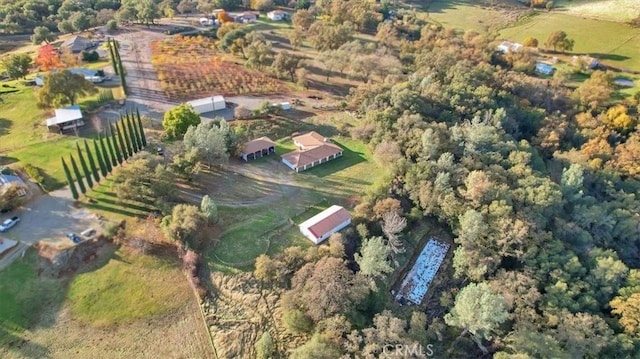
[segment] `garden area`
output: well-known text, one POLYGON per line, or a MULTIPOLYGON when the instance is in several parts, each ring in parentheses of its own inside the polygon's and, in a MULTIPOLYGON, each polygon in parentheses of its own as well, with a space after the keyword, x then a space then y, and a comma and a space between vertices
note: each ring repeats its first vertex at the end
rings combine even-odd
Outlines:
POLYGON ((287 89, 283 82, 257 71, 250 70, 239 64, 228 61, 218 51, 213 40, 205 37, 190 37, 176 36, 151 43, 152 58, 151 63, 156 68, 162 89, 170 100, 183 101, 214 95, 226 95, 273 94, 285 92, 287 89))

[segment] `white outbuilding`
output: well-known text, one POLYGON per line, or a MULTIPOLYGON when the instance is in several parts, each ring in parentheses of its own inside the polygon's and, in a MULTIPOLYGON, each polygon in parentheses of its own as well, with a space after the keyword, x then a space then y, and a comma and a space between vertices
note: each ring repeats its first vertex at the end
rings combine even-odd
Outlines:
POLYGON ((187 103, 192 106, 195 112, 199 114, 216 111, 218 110, 222 110, 226 108, 226 104, 225 100, 223 96, 213 96, 209 97, 190 101, 187 103))
POLYGON ((50 118, 46 120, 46 124, 50 131, 62 132, 66 130, 73 129, 79 127, 84 126, 83 117, 80 107, 78 105, 74 105, 69 107, 58 109, 55 110, 55 117, 50 118))
POLYGON ((325 240, 334 233, 348 226, 351 222, 351 217, 347 210, 340 206, 333 205, 320 213, 310 218, 299 225, 299 228, 302 234, 316 244, 318 244, 325 240))

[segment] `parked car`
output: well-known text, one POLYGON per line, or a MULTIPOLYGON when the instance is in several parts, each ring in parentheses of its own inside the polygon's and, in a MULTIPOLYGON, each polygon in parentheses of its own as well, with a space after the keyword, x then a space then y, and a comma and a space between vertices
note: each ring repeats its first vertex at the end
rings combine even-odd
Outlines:
POLYGON ((95 229, 91 228, 89 228, 80 233, 83 237, 90 238, 96 233, 95 229))
POLYGON ((76 234, 74 233, 68 233, 66 236, 76 244, 81 242, 82 240, 83 239, 76 234))
POLYGON ((16 216, 5 220, 1 225, 0 223, 0 232, 5 232, 14 226, 19 222, 20 222, 20 218, 16 216))
POLYGON ((157 155, 163 156, 164 154, 164 149, 161 147, 157 147, 156 151, 157 155))

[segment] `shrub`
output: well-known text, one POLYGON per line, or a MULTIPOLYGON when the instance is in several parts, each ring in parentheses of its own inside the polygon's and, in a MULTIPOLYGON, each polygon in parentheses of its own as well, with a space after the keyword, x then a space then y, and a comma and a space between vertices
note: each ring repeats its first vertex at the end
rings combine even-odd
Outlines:
POLYGON ((313 326, 313 321, 306 315, 302 312, 298 310, 292 310, 285 313, 283 317, 283 320, 288 330, 295 334, 304 333, 311 333, 313 326))
POLYGON ((86 62, 94 62, 99 60, 100 58, 99 54, 95 50, 93 51, 86 51, 82 53, 82 60, 86 62))
POLYGON ((106 24, 106 28, 108 32, 112 32, 117 30, 118 28, 117 21, 113 19, 111 20, 109 20, 106 24))
POLYGON ((23 168, 23 169, 28 176, 36 182, 36 183, 41 184, 44 182, 44 178, 38 168, 30 164, 25 164, 23 168))
POLYGON ((238 106, 234 111, 234 116, 238 119, 246 119, 250 118, 253 114, 251 110, 247 109, 247 108, 242 106, 238 106))

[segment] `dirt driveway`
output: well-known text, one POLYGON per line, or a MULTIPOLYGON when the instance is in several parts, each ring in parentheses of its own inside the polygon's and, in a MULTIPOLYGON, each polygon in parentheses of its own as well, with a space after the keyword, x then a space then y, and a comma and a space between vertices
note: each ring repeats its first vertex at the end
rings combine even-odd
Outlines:
MULTIPOLYGON (((70 232, 79 233, 89 228, 100 229, 101 223, 97 216, 84 209, 73 208, 73 201, 67 188, 51 192, 47 195, 41 195, 35 198, 19 209, 2 216, 0 220, 13 216, 19 216, 21 221, 14 227, 2 235, 5 237, 19 241, 23 244, 16 249, 23 250, 39 241, 47 241, 53 246, 61 249, 74 245, 65 235, 70 232)), ((0 260, 0 268, 8 264, 0 260)), ((13 258, 3 258, 12 261, 16 256, 10 256, 13 258)))

